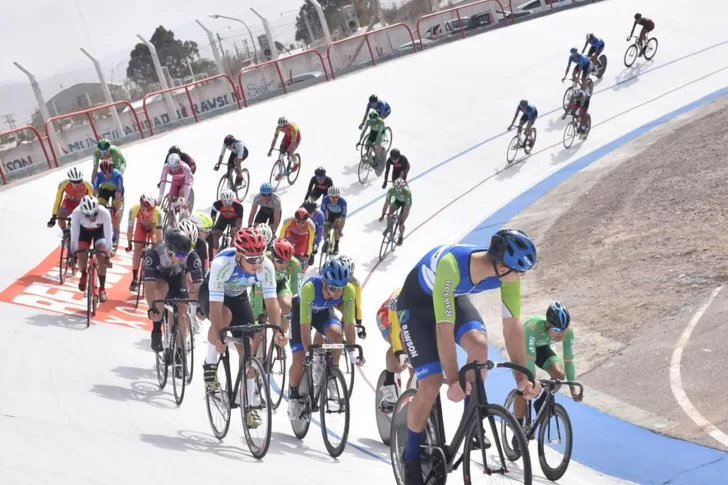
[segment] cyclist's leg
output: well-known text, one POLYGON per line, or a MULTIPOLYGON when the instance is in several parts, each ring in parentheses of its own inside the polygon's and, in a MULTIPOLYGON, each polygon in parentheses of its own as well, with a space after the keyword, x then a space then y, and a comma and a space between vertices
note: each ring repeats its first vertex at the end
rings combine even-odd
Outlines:
POLYGON ((407 219, 410 212, 411 206, 405 206, 403 202, 402 204, 400 213, 399 226, 400 238, 404 239, 405 229, 405 223, 407 219))
MULTIPOLYGON (((168 285, 167 298, 188 299, 188 290, 184 272, 165 278, 168 285)), ((187 336, 188 326, 188 303, 180 303, 177 308, 178 310, 178 320, 183 332, 183 336, 187 336)))
MULTIPOLYGON (((326 336, 328 342, 338 344, 343 343, 343 325, 334 312, 333 308, 320 311, 314 314, 312 321, 312 327, 320 334, 326 336)), ((336 349, 332 351, 332 360, 335 366, 339 367, 339 361, 341 354, 341 349, 336 349)))
POLYGON ((298 388, 302 380, 304 371, 303 367, 304 351, 302 340, 300 318, 300 301, 298 296, 292 299, 291 322, 291 332, 290 346, 292 354, 291 365, 289 369, 290 384, 291 390, 291 400, 298 398, 298 388))
POLYGON ((342 227, 344 220, 341 216, 335 218, 334 224, 335 232, 334 230, 335 246, 335 251, 338 251, 339 242, 343 235, 342 227))
MULTIPOLYGON (((467 296, 464 295, 454 298, 456 319, 455 328, 455 336, 457 344, 461 346, 467 353, 468 364, 477 360, 485 363, 488 357, 488 337, 486 328, 482 318, 477 310, 467 296)), ((486 372, 484 368, 481 372, 484 382, 486 378, 486 372)), ((469 382, 474 382, 474 376, 469 374, 469 382)), ((466 405, 470 400, 466 397, 466 405)))
POLYGON ((213 226, 213 232, 214 246, 214 250, 217 251, 220 245, 220 239, 227 226, 233 222, 219 214, 213 226))

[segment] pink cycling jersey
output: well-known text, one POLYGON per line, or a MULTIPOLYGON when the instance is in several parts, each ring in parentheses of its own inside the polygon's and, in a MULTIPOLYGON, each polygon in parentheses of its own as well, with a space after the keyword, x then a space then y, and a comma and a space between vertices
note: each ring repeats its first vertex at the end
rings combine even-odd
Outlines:
POLYGON ((175 171, 171 170, 167 164, 163 165, 163 170, 161 176, 159 198, 161 199, 164 195, 168 174, 172 179, 172 183, 170 189, 170 197, 178 197, 180 189, 184 190, 182 196, 185 201, 189 201, 190 188, 191 188, 193 181, 193 175, 189 166, 184 163, 180 163, 175 171))

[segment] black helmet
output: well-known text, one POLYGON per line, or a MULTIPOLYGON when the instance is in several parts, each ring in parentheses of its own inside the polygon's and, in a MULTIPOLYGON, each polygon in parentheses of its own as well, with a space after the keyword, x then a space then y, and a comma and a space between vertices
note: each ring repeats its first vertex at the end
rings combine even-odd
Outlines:
POLYGON ((642 18, 642 15, 640 13, 636 13, 634 16, 634 19, 638 21, 642 18))
POLYGON ((378 96, 376 94, 372 94, 369 98, 369 103, 378 102, 378 96))
POLYGON ((170 154, 174 153, 179 155, 181 153, 181 149, 177 145, 171 146, 168 151, 168 154, 170 154))
POLYGON ((307 212, 312 213, 318 208, 317 204, 314 200, 310 199, 307 199, 302 205, 302 206, 307 212))
POLYGON ((319 167, 315 169, 315 176, 317 177, 321 177, 326 176, 326 170, 324 167, 320 166, 319 167))
POLYGON ((111 145, 111 143, 105 138, 101 138, 98 142, 97 146, 99 150, 101 150, 105 151, 110 149, 111 145))
POLYGON ((235 142, 235 138, 231 133, 224 138, 224 142, 225 146, 231 146, 235 142))
POLYGON ((401 154, 399 149, 395 148, 390 151, 390 156, 395 159, 399 158, 401 154))
POLYGON ((587 36, 587 40, 590 41, 594 39, 595 37, 593 33, 588 33, 587 36))
POLYGON ((523 109, 526 109, 528 106, 528 101, 524 99, 523 99, 519 102, 519 106, 523 109))
POLYGON ((182 231, 176 228, 168 228, 165 233, 165 239, 164 241, 166 248, 178 254, 188 254, 191 250, 192 245, 189 237, 182 231))
POLYGON ((546 313, 546 317, 548 322, 555 331, 562 332, 568 328, 570 321, 570 316, 567 308, 557 301, 554 301, 549 307, 546 313))

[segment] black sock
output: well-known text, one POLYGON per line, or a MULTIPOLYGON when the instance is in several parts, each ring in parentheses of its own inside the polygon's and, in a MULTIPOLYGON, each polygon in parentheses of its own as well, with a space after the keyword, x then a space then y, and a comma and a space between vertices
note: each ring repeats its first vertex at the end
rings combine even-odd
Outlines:
POLYGON ((138 269, 133 269, 132 274, 133 272, 133 281, 137 281, 138 273, 138 269))
POLYGON ((393 372, 385 371, 386 372, 385 377, 384 383, 383 383, 385 386, 390 385, 395 385, 394 374, 393 372))
POLYGON ((99 288, 100 290, 104 290, 105 288, 106 275, 100 275, 98 276, 99 280, 99 288))

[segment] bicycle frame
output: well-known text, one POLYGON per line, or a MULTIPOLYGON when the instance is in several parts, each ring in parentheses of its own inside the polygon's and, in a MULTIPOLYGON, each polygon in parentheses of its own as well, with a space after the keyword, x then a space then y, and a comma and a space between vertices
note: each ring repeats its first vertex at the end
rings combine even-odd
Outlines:
MULTIPOLYGON (((563 381, 555 379, 541 379, 540 382, 544 388, 544 392, 546 392, 547 396, 536 417, 531 421, 531 411, 533 406, 532 401, 527 401, 528 405, 526 419, 527 429, 523 431, 528 441, 534 439, 536 431, 540 425, 546 424, 553 413, 553 406, 555 402, 556 386, 567 385, 571 387, 579 387, 581 396, 583 396, 583 387, 580 383, 572 381, 563 381)), ((520 390, 517 394, 522 396, 520 390)))
POLYGON ((321 378, 321 382, 318 383, 318 388, 314 387, 313 376, 313 370, 310 363, 311 371, 307 373, 309 381, 309 390, 313 392, 310 412, 313 413, 319 411, 319 405, 321 391, 326 389, 325 384, 325 380, 328 374, 328 368, 334 366, 333 362, 332 351, 337 350, 349 351, 350 350, 357 350, 359 354, 359 360, 363 360, 363 348, 359 345, 352 345, 341 343, 325 343, 321 345, 312 344, 309 348, 308 353, 308 360, 311 364, 314 359, 314 353, 323 350, 324 357, 321 378))

